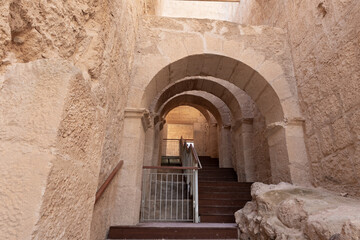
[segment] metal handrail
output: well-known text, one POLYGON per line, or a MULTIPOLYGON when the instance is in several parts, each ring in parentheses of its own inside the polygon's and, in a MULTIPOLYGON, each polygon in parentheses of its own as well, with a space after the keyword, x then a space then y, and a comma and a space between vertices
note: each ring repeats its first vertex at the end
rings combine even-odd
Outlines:
POLYGON ((202 165, 199 158, 195 148, 193 146, 189 146, 191 147, 191 151, 193 155, 193 156, 196 160, 197 164, 199 165, 199 169, 202 169, 202 165))
POLYGON ((185 142, 181 136, 180 143, 180 156, 182 163, 182 164, 186 164, 189 162, 185 159, 182 159, 187 157, 186 154, 191 154, 192 157, 189 157, 192 159, 194 166, 195 164, 196 169, 193 169, 193 179, 187 181, 188 184, 191 185, 192 190, 193 194, 193 205, 194 209, 193 214, 193 218, 195 223, 199 223, 200 222, 199 209, 198 186, 198 170, 203 168, 202 167, 202 166, 197 153, 195 149, 192 145, 187 146, 187 143, 185 139, 185 142), (185 150, 185 154, 184 155, 183 150, 185 150))
POLYGON ((168 169, 172 170, 170 169, 183 170, 198 170, 201 168, 197 167, 186 167, 170 166, 143 166, 143 169, 168 169))
POLYGON ((125 161, 121 160, 114 169, 103 184, 101 186, 96 193, 95 199, 95 203, 93 204, 96 204, 103 194, 115 176, 116 174, 122 166, 124 162, 125 161))
MULTIPOLYGON (((200 161, 197 153, 195 148, 192 145, 188 146, 187 145, 186 139, 183 139, 181 136, 180 143, 180 148, 184 147, 188 153, 191 152, 198 165, 198 169, 202 169, 202 165, 200 161)), ((181 153, 181 151, 179 152, 181 153)), ((179 154, 181 155, 183 154, 179 154)))

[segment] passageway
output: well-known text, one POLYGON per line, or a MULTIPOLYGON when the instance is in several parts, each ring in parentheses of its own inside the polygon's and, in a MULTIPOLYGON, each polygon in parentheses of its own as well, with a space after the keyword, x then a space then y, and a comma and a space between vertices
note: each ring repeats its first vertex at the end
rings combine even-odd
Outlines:
POLYGON ((110 226, 115 231, 127 230, 130 234, 142 227, 141 235, 124 236, 141 238, 236 238, 239 233, 243 239, 357 239, 360 234, 359 202, 360 192, 360 50, 360 0, 315 1, 193 0, 39 1, 3 0, 0 9, 0 163, 2 183, 0 193, 0 239, 105 239, 110 226), (165 235, 148 235, 159 227, 165 235))
MULTIPOLYGON (((260 31, 253 28, 215 21, 199 21, 197 26, 192 19, 191 27, 186 19, 163 19, 149 17, 143 23, 138 42, 138 53, 135 57, 132 82, 124 118, 124 132, 122 141, 126 143, 120 157, 130 163, 125 165, 125 171, 132 171, 132 181, 124 179, 126 192, 117 191, 119 201, 115 203, 116 211, 140 212, 142 188, 141 182, 149 179, 143 175, 143 166, 155 168, 161 165, 164 139, 179 139, 181 135, 163 135, 174 130, 174 122, 180 126, 179 117, 167 118, 177 108, 191 107, 197 109, 206 126, 200 132, 201 138, 209 140, 200 144, 194 131, 185 138, 194 139, 195 147, 202 155, 219 159, 219 168, 230 168, 235 170, 238 182, 254 182, 277 183, 282 181, 303 184, 309 181, 308 165, 303 136, 302 117, 300 113, 294 75, 289 65, 291 59, 286 47, 287 41, 282 33, 265 28, 260 31), (128 201, 121 196, 125 194, 133 197, 133 204, 125 209, 122 204, 128 201), (204 28, 212 28, 211 35, 205 34, 204 28), (186 32, 178 28, 179 24, 188 27, 186 32)), ((138 215, 124 219, 123 214, 116 215, 113 222, 133 224, 139 221, 138 215)))

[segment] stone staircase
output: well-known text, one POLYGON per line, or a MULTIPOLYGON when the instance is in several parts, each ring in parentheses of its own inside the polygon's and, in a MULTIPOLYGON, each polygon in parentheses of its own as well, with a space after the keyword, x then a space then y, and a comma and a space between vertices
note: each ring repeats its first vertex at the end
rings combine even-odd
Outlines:
POLYGON ((208 157, 200 157, 203 169, 199 170, 199 209, 200 219, 202 223, 208 222, 209 223, 235 223, 234 213, 238 210, 244 207, 247 201, 251 201, 251 194, 250 189, 252 183, 237 182, 237 176, 235 172, 232 168, 219 168, 219 160, 208 157))
POLYGON ((232 168, 219 168, 219 160, 208 157, 200 157, 203 169, 199 170, 199 211, 201 223, 196 224, 192 223, 168 222, 140 223, 135 226, 111 226, 108 235, 108 239, 238 239, 238 231, 234 217, 234 213, 245 205, 246 202, 251 200, 250 187, 252 183, 241 183, 237 182, 237 176, 235 172, 232 168))

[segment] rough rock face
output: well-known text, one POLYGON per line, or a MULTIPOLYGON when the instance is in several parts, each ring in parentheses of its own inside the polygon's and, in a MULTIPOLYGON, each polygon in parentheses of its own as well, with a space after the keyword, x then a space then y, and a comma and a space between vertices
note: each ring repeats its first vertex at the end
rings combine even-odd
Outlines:
POLYGON ((255 183, 252 187, 252 193, 253 201, 247 203, 244 208, 235 213, 236 220, 241 232, 241 239, 245 240, 260 240, 273 239, 280 240, 284 239, 309 240, 330 240, 356 240, 360 239, 360 202, 354 199, 343 197, 319 188, 308 188, 300 187, 285 183, 281 183, 277 185, 268 185, 260 183, 255 183))
POLYGON ((145 0, 134 1, 122 0, 116 1, 92 0, 42 1, 2 0, 0 6, 0 103, 0 153, 3 179, 7 182, 2 184, 5 194, 0 194, 0 213, 0 219, 7 219, 0 223, 0 239, 89 239, 103 239, 110 223, 108 210, 110 202, 109 191, 103 196, 103 202, 94 207, 94 198, 97 186, 101 184, 117 163, 121 144, 123 113, 126 101, 139 19, 148 8, 145 0), (65 100, 52 101, 55 96, 65 100), (61 85, 70 82, 68 88, 61 85))

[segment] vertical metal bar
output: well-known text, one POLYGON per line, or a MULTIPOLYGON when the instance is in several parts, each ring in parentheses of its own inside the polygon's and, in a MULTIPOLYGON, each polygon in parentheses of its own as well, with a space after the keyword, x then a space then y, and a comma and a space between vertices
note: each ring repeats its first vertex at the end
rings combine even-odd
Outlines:
POLYGON ((194 194, 195 204, 195 223, 199 223, 200 219, 199 218, 199 213, 198 196, 198 170, 194 170, 194 177, 195 175, 194 182, 195 180, 194 184, 194 188, 195 192, 194 194))
POLYGON ((160 177, 160 184, 159 197, 160 201, 159 210, 159 220, 161 220, 162 212, 162 207, 161 209, 162 201, 162 197, 163 199, 162 192, 163 194, 162 181, 163 175, 161 172, 160 177))
MULTIPOLYGON (((190 185, 187 185, 187 190, 186 188, 187 192, 186 200, 187 204, 187 218, 189 221, 189 203, 190 205, 189 201, 190 197, 189 199, 189 187, 188 186, 190 185)), ((189 174, 191 173, 188 173, 187 178, 188 180, 189 178, 189 174)))
POLYGON ((157 183, 158 174, 156 172, 155 177, 155 190, 154 205, 154 219, 156 219, 156 206, 157 192, 157 185, 158 181, 157 183))
POLYGON ((165 194, 166 192, 165 197, 165 221, 167 218, 167 200, 168 202, 167 197, 168 183, 168 172, 166 175, 166 189, 165 194))
POLYGON ((193 202, 192 200, 193 214, 193 221, 194 223, 196 218, 195 215, 195 192, 194 188, 195 178, 195 173, 193 169, 192 184, 192 194, 193 200, 192 198, 193 202))
POLYGON ((184 203, 184 180, 183 179, 184 175, 182 175, 181 178, 181 182, 182 186, 181 184, 182 188, 182 202, 181 200, 182 204, 182 221, 184 218, 184 205, 183 207, 184 203))
POLYGON ((174 218, 173 217, 172 213, 173 203, 173 191, 174 187, 173 174, 171 174, 171 192, 170 201, 171 205, 170 212, 170 219, 174 218))
POLYGON ((141 221, 145 220, 144 219, 144 215, 145 203, 145 194, 146 196, 145 189, 146 189, 145 186, 146 171, 147 170, 143 169, 143 173, 142 186, 142 203, 141 210, 142 208, 141 213, 141 221))
POLYGON ((150 182, 149 196, 148 200, 149 202, 148 215, 148 219, 152 218, 151 217, 151 200, 152 184, 152 175, 151 170, 149 170, 150 182))
POLYGON ((176 221, 178 218, 178 174, 176 174, 176 187, 177 191, 176 196, 176 221))

